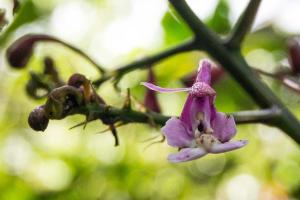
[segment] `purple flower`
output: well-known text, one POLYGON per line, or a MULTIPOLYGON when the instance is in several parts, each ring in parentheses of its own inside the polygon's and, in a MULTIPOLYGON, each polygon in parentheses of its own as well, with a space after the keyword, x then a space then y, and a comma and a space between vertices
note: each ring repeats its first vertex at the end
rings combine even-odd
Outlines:
POLYGON ((233 117, 217 111, 214 105, 214 101, 217 93, 210 87, 211 79, 211 62, 207 60, 200 61, 200 65, 196 79, 192 87, 188 88, 167 89, 156 86, 150 83, 141 83, 150 89, 161 92, 173 92, 188 91, 189 93, 182 112, 180 118, 173 117, 168 120, 162 130, 166 138, 169 145, 180 149, 179 152, 168 155, 168 160, 175 163, 193 160, 201 157, 209 153, 222 153, 243 147, 247 144, 247 140, 230 141, 236 133, 236 125, 233 117))

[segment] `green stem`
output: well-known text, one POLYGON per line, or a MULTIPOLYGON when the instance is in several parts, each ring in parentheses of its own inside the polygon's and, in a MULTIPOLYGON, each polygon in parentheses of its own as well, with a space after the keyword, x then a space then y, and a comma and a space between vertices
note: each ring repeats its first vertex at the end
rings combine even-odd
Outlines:
MULTIPOLYGON (((92 83, 96 86, 98 86, 105 81, 113 77, 117 77, 119 78, 125 74, 136 69, 141 69, 150 67, 157 62, 167 58, 176 54, 194 50, 196 49, 195 41, 196 40, 192 39, 183 43, 171 48, 164 51, 142 59, 133 62, 126 65, 120 67, 111 73, 105 75, 92 83)), ((199 48, 199 47, 200 46, 196 47, 199 48)))
POLYGON ((250 0, 250 1, 247 7, 243 13, 238 20, 235 26, 234 27, 232 32, 229 37, 227 45, 231 48, 239 48, 242 42, 246 35, 250 30, 254 21, 257 11, 261 2, 261 0, 250 0))
POLYGON ((275 119, 274 118, 274 123, 285 132, 298 143, 300 144, 300 125, 298 120, 296 119, 273 93, 258 77, 248 65, 238 50, 230 51, 217 36, 206 27, 198 18, 188 6, 184 0, 170 0, 170 2, 185 21, 194 32, 196 36, 197 40, 197 44, 205 48, 205 50, 219 62, 241 85, 261 108, 265 108, 276 107, 281 110, 281 115, 275 119))

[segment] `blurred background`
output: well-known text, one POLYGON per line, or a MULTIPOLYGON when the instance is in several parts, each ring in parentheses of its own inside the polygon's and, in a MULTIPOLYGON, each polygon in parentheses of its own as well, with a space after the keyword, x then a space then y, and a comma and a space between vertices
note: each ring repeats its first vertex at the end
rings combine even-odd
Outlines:
MULTIPOLYGON (((0 0, 0 8, 6 9, 6 17, 9 23, 0 35, 0 200, 71 199, 149 199, 216 200, 277 200, 300 199, 300 149, 291 139, 278 129, 262 125, 240 125, 235 139, 248 139, 249 143, 245 148, 224 154, 207 156, 195 161, 179 164, 171 164, 166 159, 167 155, 177 150, 164 143, 149 144, 160 139, 160 130, 145 124, 131 124, 118 128, 121 146, 114 147, 114 140, 109 132, 97 134, 107 128, 98 121, 90 122, 85 130, 81 128, 69 130, 70 127, 84 120, 84 116, 74 116, 58 121, 51 121, 45 132, 35 132, 28 127, 27 120, 28 115, 33 108, 44 103, 45 99, 33 100, 26 93, 24 88, 29 78, 29 71, 42 72, 43 57, 49 56, 54 59, 60 73, 65 81, 74 71, 84 74, 91 79, 96 79, 98 75, 90 63, 77 54, 58 44, 48 43, 39 43, 26 69, 18 70, 10 68, 4 57, 5 50, 14 40, 27 33, 46 33, 57 37, 81 49, 109 70, 136 59, 155 53, 184 41, 193 35, 165 0, 21 0, 22 7, 14 18, 12 14, 12 0, 0 0)), ((251 34, 246 39, 243 46, 243 53, 250 65, 271 73, 289 65, 287 57, 287 39, 300 33, 300 0, 263 0, 251 34)), ((212 29, 224 36, 228 33, 247 4, 249 0, 188 0, 189 4, 198 16, 212 29)), ((167 87, 182 87, 181 78, 195 70, 200 59, 208 56, 203 52, 190 52, 175 56, 157 64, 153 68, 159 85, 167 87)), ((258 108, 249 97, 231 77, 225 74, 213 85, 218 94, 216 101, 217 109, 223 112, 231 112, 258 108)), ((116 92, 110 82, 104 83, 97 91, 110 105, 121 107, 124 100, 125 89, 129 87, 137 101, 143 102, 145 89, 138 84, 147 79, 147 70, 137 70, 125 76, 118 84, 122 92, 116 92)), ((296 116, 300 117, 300 95, 284 86, 279 82, 266 76, 262 76, 263 81, 275 92, 296 116)), ((157 94, 163 113, 169 115, 179 115, 187 94, 157 94)))

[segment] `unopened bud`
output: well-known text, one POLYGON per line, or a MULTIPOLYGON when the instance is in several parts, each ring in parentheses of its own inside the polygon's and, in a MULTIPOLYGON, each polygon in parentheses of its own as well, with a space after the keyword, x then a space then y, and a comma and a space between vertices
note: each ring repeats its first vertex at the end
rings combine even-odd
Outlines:
POLYGON ((290 64, 293 72, 296 73, 300 73, 300 45, 298 40, 296 39, 298 38, 293 38, 288 41, 288 54, 290 64))
MULTIPOLYGON (((144 106, 148 109, 154 112, 160 113, 161 111, 159 103, 157 99, 156 93, 152 90, 148 89, 145 90, 147 90, 145 96, 144 102, 144 106)), ((148 74, 148 78, 147 82, 155 84, 155 75, 152 69, 150 67, 148 74)))
POLYGON ((21 69, 25 67, 29 60, 32 55, 35 43, 39 41, 52 40, 54 39, 49 36, 43 35, 41 35, 28 34, 18 39, 12 44, 9 47, 6 52, 6 56, 8 61, 12 67, 21 69))
POLYGON ((30 113, 30 114, 28 118, 28 123, 33 130, 38 131, 43 131, 47 128, 49 121, 49 120, 45 114, 44 106, 40 106, 36 108, 30 113))
POLYGON ((68 81, 68 85, 78 88, 79 88, 84 85, 84 84, 88 82, 88 80, 85 76, 81 74, 76 73, 74 74, 70 77, 68 81))

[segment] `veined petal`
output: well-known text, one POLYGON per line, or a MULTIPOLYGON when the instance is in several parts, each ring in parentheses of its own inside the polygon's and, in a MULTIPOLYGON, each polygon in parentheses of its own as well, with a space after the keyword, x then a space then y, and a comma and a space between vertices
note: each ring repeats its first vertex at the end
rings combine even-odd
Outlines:
POLYGON ((213 134, 217 139, 223 143, 228 141, 232 138, 233 138, 236 132, 236 125, 233 117, 232 116, 228 116, 221 112, 217 112, 214 118, 212 119, 211 124, 212 127, 214 131, 213 134))
POLYGON ((149 89, 159 92, 167 93, 170 92, 177 92, 190 91, 190 88, 164 88, 160 87, 148 82, 141 82, 141 85, 143 85, 149 89))
POLYGON ((201 157, 205 156, 207 153, 207 151, 203 148, 183 148, 185 149, 181 149, 178 153, 174 153, 169 155, 168 158, 169 161, 174 163, 183 162, 194 160, 201 157))
POLYGON ((187 131, 185 126, 182 121, 174 117, 172 117, 166 122, 165 126, 161 129, 164 134, 166 137, 167 141, 170 146, 182 148, 183 147, 187 147, 192 144, 193 138, 187 131))
POLYGON ((214 144, 211 148, 209 152, 212 153, 222 153, 230 151, 241 148, 241 147, 245 146, 248 142, 247 140, 240 140, 236 141, 232 141, 218 144, 214 144))

